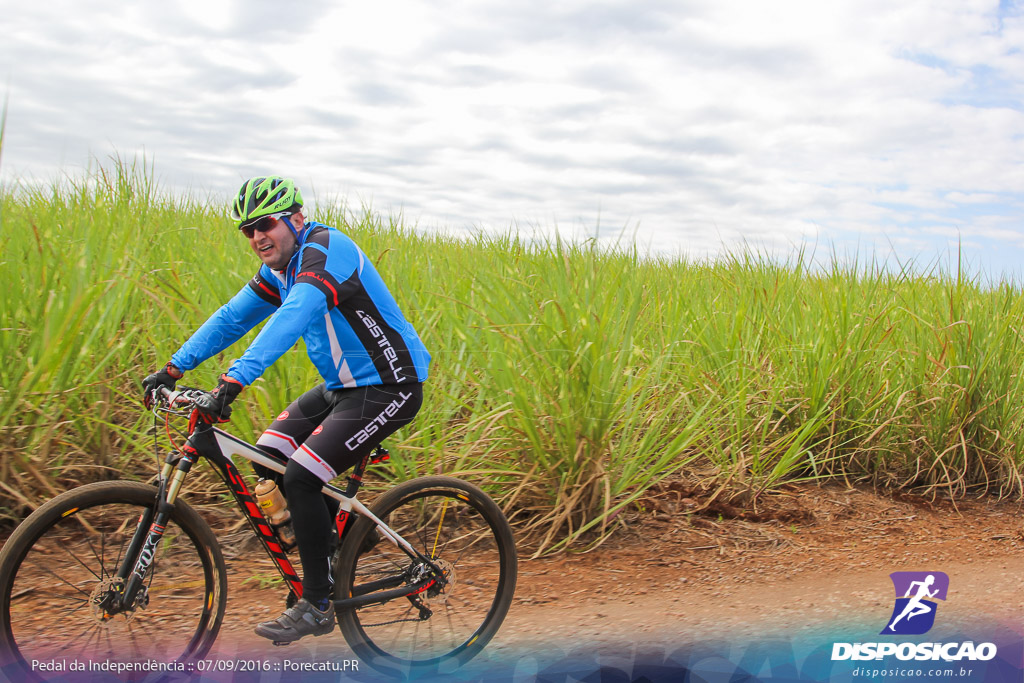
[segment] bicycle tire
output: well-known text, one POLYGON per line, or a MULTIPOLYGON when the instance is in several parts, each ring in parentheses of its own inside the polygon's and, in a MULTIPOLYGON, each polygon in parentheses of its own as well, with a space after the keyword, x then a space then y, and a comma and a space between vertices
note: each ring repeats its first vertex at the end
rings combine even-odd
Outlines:
MULTIPOLYGON (((0 553, 0 658, 5 668, 21 669, 27 678, 41 680, 40 672, 28 662, 69 661, 120 663, 158 662, 183 664, 203 656, 212 646, 224 616, 227 592, 226 566, 217 539, 207 523, 185 501, 176 501, 139 600, 133 609, 111 617, 96 605, 121 560, 143 512, 153 508, 158 489, 139 482, 109 481, 85 485, 59 495, 36 510, 17 527, 0 553)), ((120 674, 129 679, 153 673, 137 670, 120 674)))
MULTIPOLYGON (((423 621, 410 599, 403 596, 385 603, 338 611, 337 617, 344 638, 357 656, 381 672, 402 677, 451 672, 478 654, 496 633, 507 613, 514 594, 517 575, 517 559, 512 531, 500 508, 477 486, 450 477, 430 476, 407 481, 382 495, 370 508, 373 514, 440 566, 449 582, 444 588, 419 594, 433 614, 423 621)), ((335 585, 337 596, 352 596, 354 586, 413 568, 409 556, 387 540, 380 540, 375 524, 368 518, 360 517, 336 554, 335 585)))

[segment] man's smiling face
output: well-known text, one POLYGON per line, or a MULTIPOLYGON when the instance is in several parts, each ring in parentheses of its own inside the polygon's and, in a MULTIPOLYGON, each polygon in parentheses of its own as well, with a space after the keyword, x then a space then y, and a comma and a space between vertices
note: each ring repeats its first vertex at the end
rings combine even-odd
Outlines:
MULTIPOLYGON (((264 264, 277 271, 283 271, 294 254, 297 246, 297 239, 283 218, 266 217, 263 223, 258 225, 257 229, 251 230, 251 236, 247 235, 251 247, 264 264)), ((293 224, 302 227, 301 214, 294 214, 289 217, 293 224)))

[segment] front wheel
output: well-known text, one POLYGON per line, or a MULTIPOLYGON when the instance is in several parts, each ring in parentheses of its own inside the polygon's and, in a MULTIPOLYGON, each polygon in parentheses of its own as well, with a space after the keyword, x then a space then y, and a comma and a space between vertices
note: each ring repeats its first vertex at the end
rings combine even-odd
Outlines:
POLYGON ((517 558, 511 529, 500 509, 482 490, 468 483, 448 477, 424 477, 406 482, 380 496, 370 511, 434 564, 411 558, 405 551, 382 537, 370 518, 360 517, 340 549, 335 571, 336 595, 343 598, 364 593, 366 586, 394 585, 399 580, 408 586, 440 571, 444 577, 419 594, 396 598, 387 602, 338 612, 338 620, 344 637, 359 658, 381 671, 402 676, 451 671, 478 654, 496 633, 509 608, 514 593, 517 574, 517 558))
MULTIPOLYGON (((203 656, 211 647, 223 618, 227 592, 226 569, 216 538, 204 520, 181 500, 175 504, 147 577, 132 605, 110 610, 104 608, 124 585, 117 573, 138 525, 157 500, 155 487, 135 482, 100 482, 73 489, 44 504, 19 525, 0 553, 0 664, 23 668, 28 677, 38 677, 30 662, 67 661, 125 663, 128 671, 153 661, 165 665, 203 656)), ((137 678, 141 674, 137 671, 124 677, 137 678)))

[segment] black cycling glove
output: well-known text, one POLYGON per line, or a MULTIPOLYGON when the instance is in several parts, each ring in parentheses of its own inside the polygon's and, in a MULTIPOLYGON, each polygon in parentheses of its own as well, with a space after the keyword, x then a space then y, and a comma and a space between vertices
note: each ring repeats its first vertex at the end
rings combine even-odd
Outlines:
POLYGON ((207 423, 227 422, 232 411, 230 404, 237 397, 244 387, 239 381, 223 373, 217 387, 211 391, 207 392, 196 398, 193 404, 200 418, 207 423))
POLYGON ((182 378, 184 373, 169 362, 168 362, 164 368, 154 373, 149 375, 142 380, 142 386, 144 390, 144 395, 143 399, 146 409, 150 409, 152 405, 152 396, 155 391, 162 387, 167 389, 173 391, 176 385, 176 381, 182 378))

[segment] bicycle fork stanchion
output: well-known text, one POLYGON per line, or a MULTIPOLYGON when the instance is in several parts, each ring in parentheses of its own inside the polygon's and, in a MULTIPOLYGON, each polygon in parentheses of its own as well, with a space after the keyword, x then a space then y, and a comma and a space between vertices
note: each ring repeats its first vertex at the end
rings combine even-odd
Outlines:
POLYGON ((129 610, 135 605, 139 591, 154 561, 157 547, 162 538, 181 487, 198 454, 194 447, 188 442, 183 448, 181 453, 170 453, 165 461, 154 512, 150 509, 142 516, 123 563, 118 572, 118 576, 124 583, 124 588, 119 605, 113 606, 119 611, 129 610))

